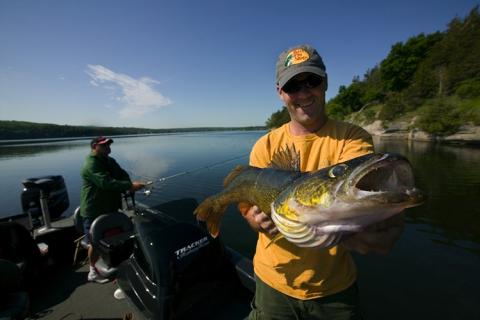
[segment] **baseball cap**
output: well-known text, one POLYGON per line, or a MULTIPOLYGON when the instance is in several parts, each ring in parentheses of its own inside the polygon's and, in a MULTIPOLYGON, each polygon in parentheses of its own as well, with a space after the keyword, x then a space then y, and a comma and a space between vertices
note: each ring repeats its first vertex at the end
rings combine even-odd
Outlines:
POLYGON ((315 48, 311 47, 310 45, 304 44, 287 49, 280 54, 276 66, 276 82, 279 86, 281 88, 291 79, 295 76, 301 73, 307 72, 315 74, 324 78, 326 83, 327 78, 326 69, 322 59, 315 48))
POLYGON ((113 139, 107 138, 103 136, 98 136, 100 137, 93 138, 91 141, 91 146, 92 150, 95 146, 95 145, 102 144, 109 144, 113 143, 113 139))

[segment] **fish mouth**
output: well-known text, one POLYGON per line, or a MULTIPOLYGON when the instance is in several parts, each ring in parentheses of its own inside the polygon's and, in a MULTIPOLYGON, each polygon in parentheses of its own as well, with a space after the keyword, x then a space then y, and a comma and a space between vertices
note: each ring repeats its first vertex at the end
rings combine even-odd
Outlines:
POLYGON ((387 153, 382 155, 374 155, 364 163, 353 170, 347 182, 348 194, 357 199, 369 198, 384 203, 403 203, 408 202, 414 205, 418 205, 424 202, 425 198, 424 194, 418 189, 415 186, 413 170, 408 160, 403 156, 396 154, 387 153))

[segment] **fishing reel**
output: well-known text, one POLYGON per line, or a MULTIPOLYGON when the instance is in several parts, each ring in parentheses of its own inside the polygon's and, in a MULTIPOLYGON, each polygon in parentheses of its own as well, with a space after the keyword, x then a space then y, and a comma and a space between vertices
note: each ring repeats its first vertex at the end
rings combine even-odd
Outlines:
POLYGON ((145 188, 144 186, 143 194, 147 197, 151 195, 154 185, 153 187, 153 181, 149 181, 145 183, 145 188))

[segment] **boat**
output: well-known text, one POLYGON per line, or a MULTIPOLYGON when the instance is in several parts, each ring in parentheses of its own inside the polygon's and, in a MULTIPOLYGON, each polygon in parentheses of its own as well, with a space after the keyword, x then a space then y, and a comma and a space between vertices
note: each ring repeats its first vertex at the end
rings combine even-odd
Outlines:
POLYGON ((68 193, 60 175, 24 179, 24 189, 21 199, 24 212, 20 215, 0 219, 0 267, 3 304, 0 304, 0 319, 201 319, 243 319, 248 316, 255 286, 252 261, 225 245, 220 238, 212 238, 201 223, 197 223, 192 213, 197 205, 196 199, 186 198, 151 206, 136 202, 133 194, 125 195, 123 208, 118 212, 100 216, 92 225, 92 243, 98 248, 101 258, 97 264, 97 270, 103 275, 113 280, 105 285, 87 281, 88 266, 77 211, 68 217, 63 217, 68 207, 68 193), (121 223, 112 222, 115 215, 122 216, 121 223), (175 219, 179 216, 190 217, 190 221, 175 219))

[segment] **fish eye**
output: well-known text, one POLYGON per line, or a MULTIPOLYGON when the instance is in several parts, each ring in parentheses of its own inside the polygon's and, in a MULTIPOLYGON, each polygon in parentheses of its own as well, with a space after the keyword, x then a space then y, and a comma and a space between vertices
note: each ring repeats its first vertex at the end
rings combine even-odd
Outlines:
POLYGON ((336 177, 344 175, 344 174, 348 168, 349 167, 345 164, 340 164, 333 167, 329 170, 328 175, 331 178, 336 178, 336 177))

